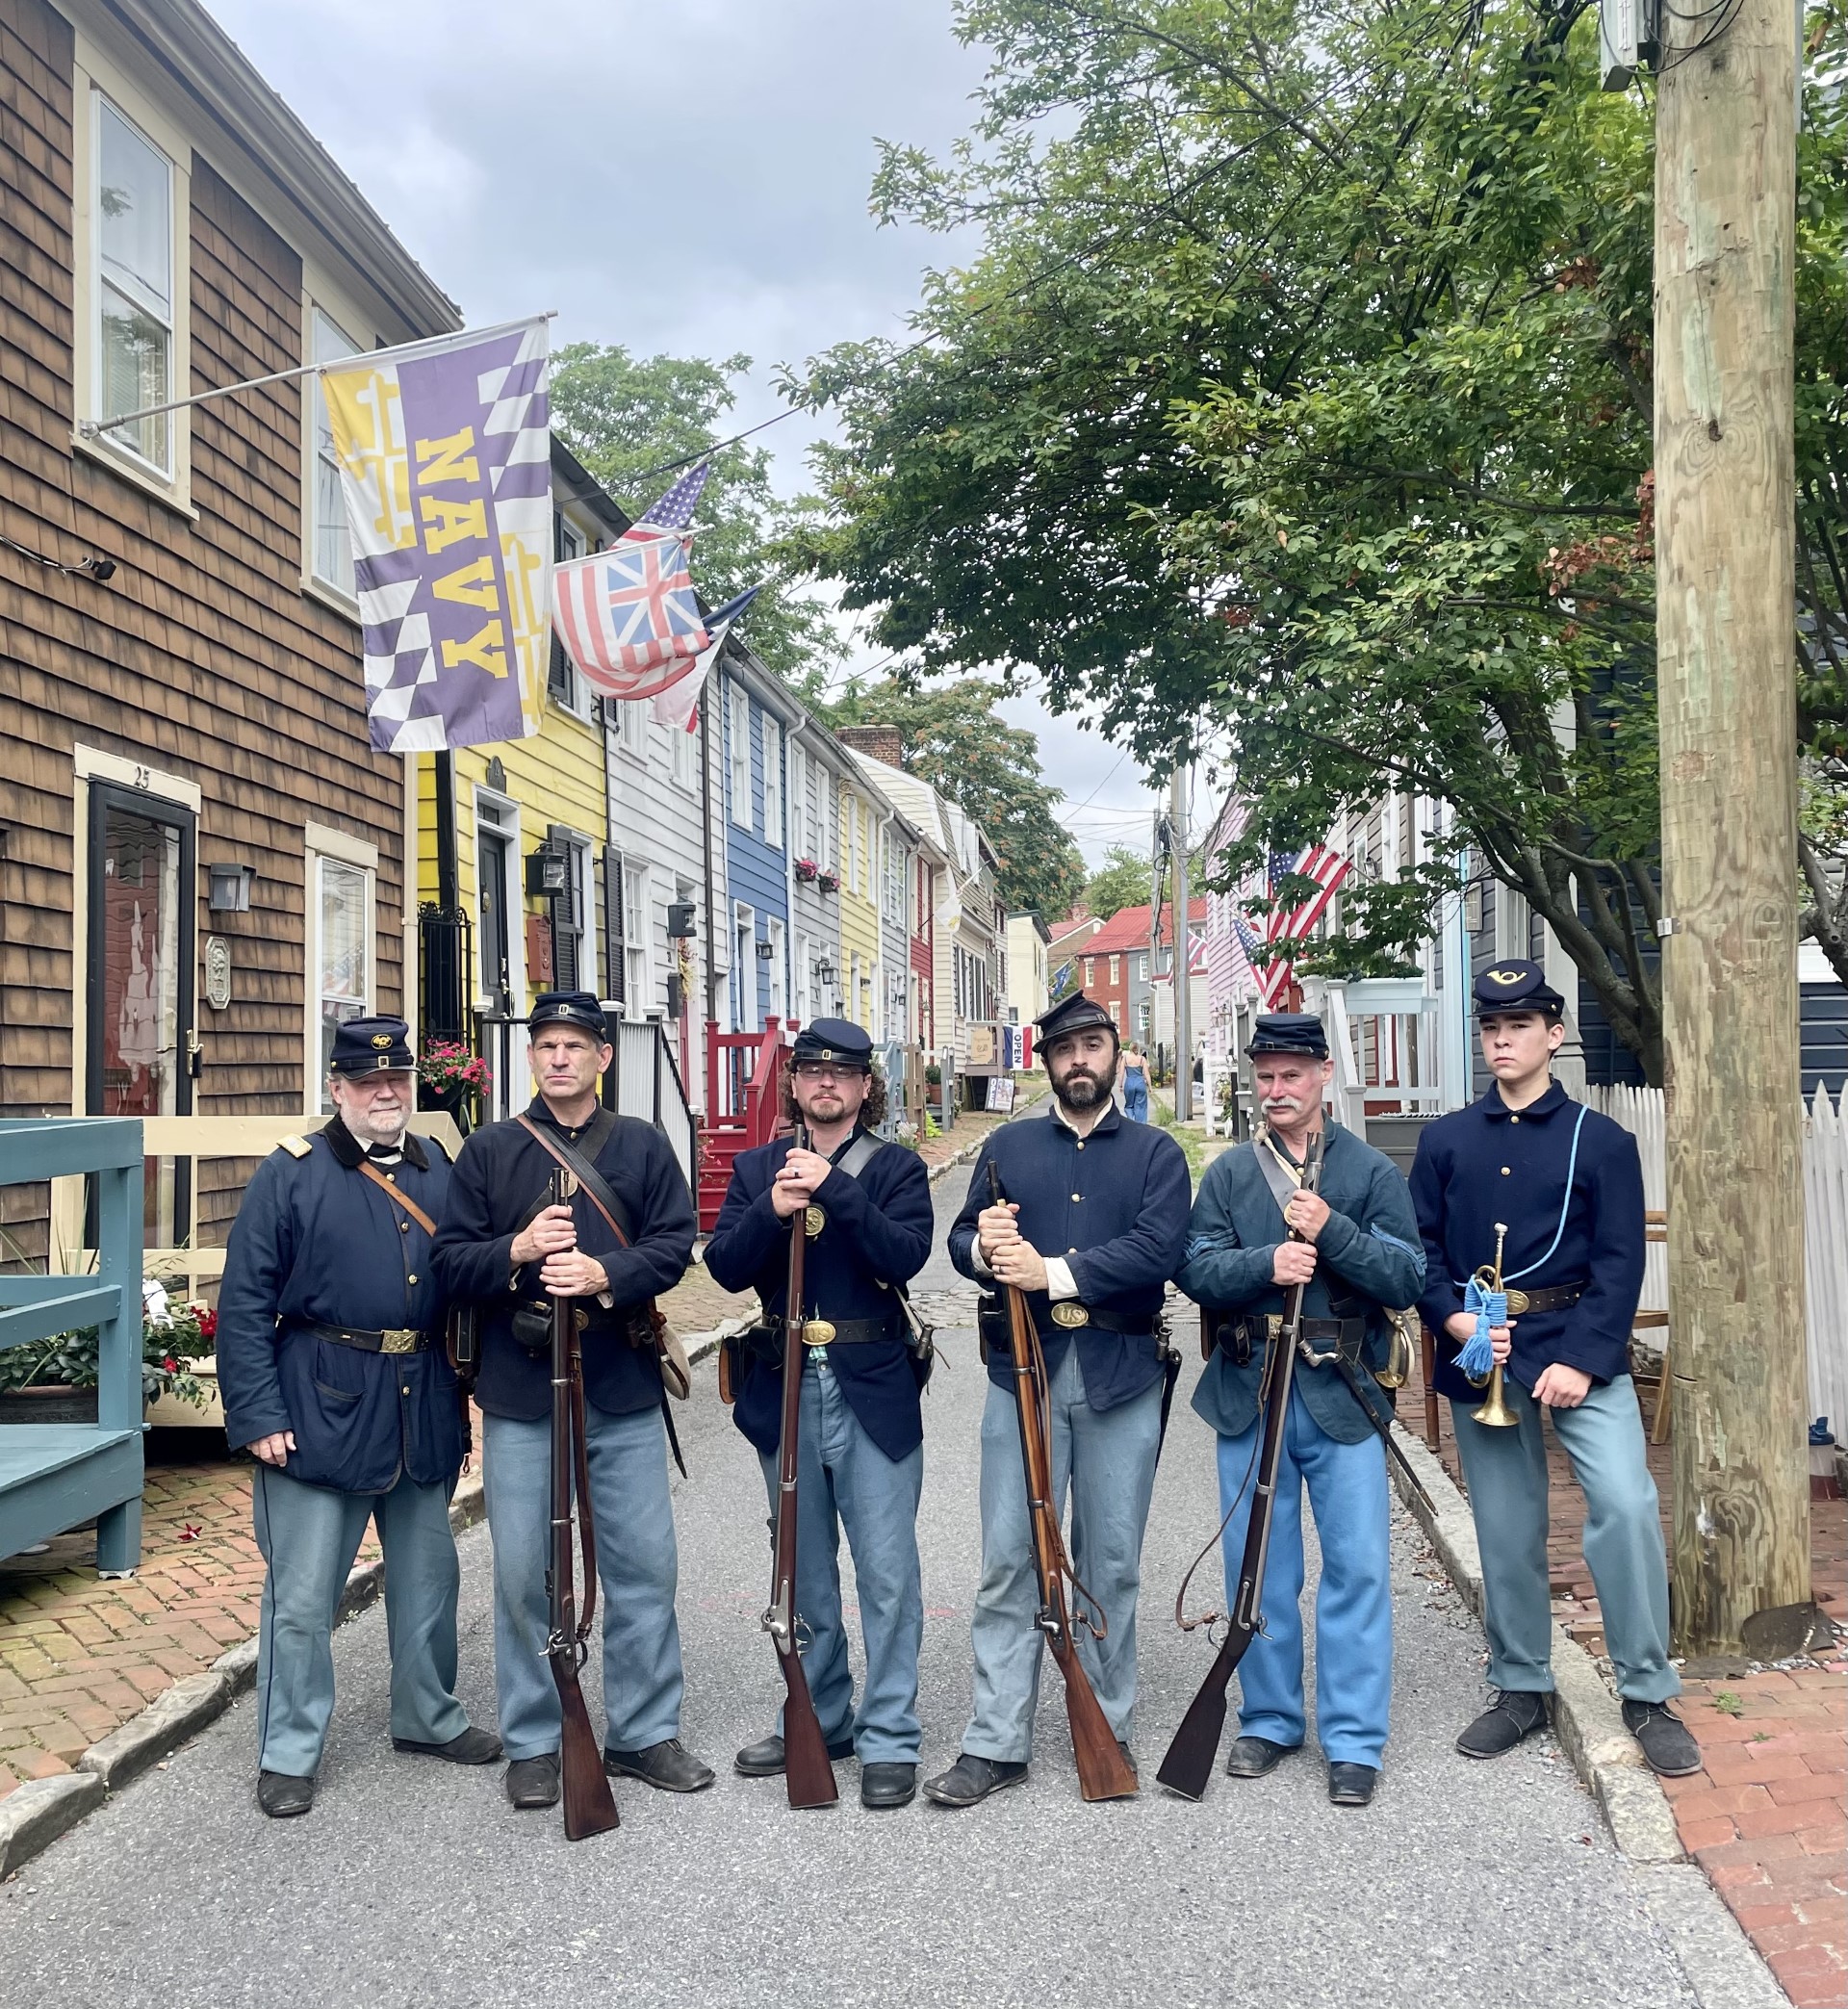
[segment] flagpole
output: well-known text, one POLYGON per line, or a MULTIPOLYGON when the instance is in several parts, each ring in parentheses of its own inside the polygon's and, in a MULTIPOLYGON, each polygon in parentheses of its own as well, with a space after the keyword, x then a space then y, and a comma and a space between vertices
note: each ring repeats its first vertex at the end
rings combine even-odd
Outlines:
POLYGON ((81 437, 93 438, 149 418, 195 406, 218 398, 292 380, 317 373, 347 367, 362 359, 379 364, 402 359, 410 350, 435 351, 448 345, 484 339, 526 325, 531 320, 555 320, 558 310, 550 311, 479 329, 467 329, 352 355, 314 362, 222 386, 119 415, 81 422, 77 429, 81 437))

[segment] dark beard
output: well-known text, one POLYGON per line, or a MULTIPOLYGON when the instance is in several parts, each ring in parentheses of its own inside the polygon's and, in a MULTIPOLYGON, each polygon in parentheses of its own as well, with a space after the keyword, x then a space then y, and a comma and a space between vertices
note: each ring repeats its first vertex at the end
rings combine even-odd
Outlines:
POLYGON ((1086 1070, 1075 1069, 1055 1084, 1055 1093, 1060 1103, 1069 1110, 1084 1113, 1095 1107, 1109 1095, 1109 1089, 1103 1081, 1086 1070))

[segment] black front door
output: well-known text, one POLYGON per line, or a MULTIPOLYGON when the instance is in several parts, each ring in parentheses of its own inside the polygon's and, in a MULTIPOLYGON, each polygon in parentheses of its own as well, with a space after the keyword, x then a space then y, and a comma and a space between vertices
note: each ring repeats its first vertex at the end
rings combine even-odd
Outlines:
MULTIPOLYGON (((192 1069, 197 1049, 194 1011, 196 884, 196 818, 188 807, 117 786, 92 781, 90 790, 86 1111, 90 1115, 146 1117, 188 1115, 193 1108, 192 1069)), ((192 1226, 189 1161, 150 1157, 146 1162, 145 1244, 151 1248, 183 1246, 192 1226)))
POLYGON ((479 835, 479 900, 480 989, 491 1013, 505 1016, 511 1008, 509 914, 507 909, 511 846, 507 837, 484 830, 479 835))

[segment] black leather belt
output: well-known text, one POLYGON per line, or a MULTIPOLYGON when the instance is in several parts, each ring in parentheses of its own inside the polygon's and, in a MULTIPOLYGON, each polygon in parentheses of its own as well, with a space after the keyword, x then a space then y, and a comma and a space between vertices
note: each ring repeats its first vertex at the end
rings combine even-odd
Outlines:
POLYGON ((1064 1333, 1090 1327, 1118 1335, 1147 1337, 1154 1331, 1154 1319, 1150 1314, 1135 1318, 1085 1305, 1075 1301, 1060 1301, 1050 1305, 1049 1318, 1057 1332, 1064 1333))
MULTIPOLYGON (((895 1318, 830 1321, 815 1315, 806 1320, 805 1342, 809 1347, 862 1344, 884 1341, 897 1342, 901 1337, 899 1321, 895 1318), (824 1329, 828 1335, 825 1339, 817 1336, 824 1329)), ((780 1343, 785 1322, 779 1318, 757 1329, 765 1332, 773 1348, 780 1343)))
POLYGON ((1511 1287, 1508 1292, 1510 1317, 1519 1317, 1522 1311, 1536 1313, 1567 1308, 1578 1301, 1588 1285, 1583 1282, 1523 1293, 1518 1287, 1511 1287), (1525 1304, 1517 1309, 1516 1299, 1525 1299, 1525 1304))
MULTIPOLYGON (((1300 1338, 1321 1348, 1338 1350, 1356 1359, 1367 1334, 1367 1322, 1360 1318, 1335 1319, 1304 1318, 1300 1326, 1300 1338)), ((1268 1319, 1260 1315, 1247 1315, 1239 1322, 1249 1347, 1261 1352, 1269 1342, 1268 1319)))
POLYGON ((387 1328, 380 1330, 351 1328, 305 1321, 295 1323, 292 1327, 322 1340, 375 1353, 405 1354, 427 1351, 434 1343, 436 1334, 412 1328, 387 1328))

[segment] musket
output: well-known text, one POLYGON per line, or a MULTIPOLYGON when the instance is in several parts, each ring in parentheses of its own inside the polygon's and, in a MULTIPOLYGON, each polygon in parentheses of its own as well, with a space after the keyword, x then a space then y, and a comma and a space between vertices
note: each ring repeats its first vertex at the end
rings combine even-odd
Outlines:
MULTIPOLYGON (((796 1582, 801 1392, 808 1325, 804 1314, 806 1209, 798 1209, 791 1217, 785 1297, 778 1493, 775 1513, 771 1599, 760 1622, 775 1645, 786 1690, 783 1713, 784 1771, 788 1802, 791 1807, 828 1806, 837 1802, 837 1788, 802 1663, 797 1636, 796 1582)), ((806 1129, 797 1126, 794 1147, 808 1148, 806 1129)))
MULTIPOLYGON (((1256 1483, 1238 1583, 1224 1638, 1206 1678, 1176 1732, 1156 1776, 1162 1785, 1194 1801, 1202 1798, 1215 1764, 1227 1711, 1227 1691, 1231 1676, 1262 1626, 1261 1598, 1274 1510, 1278 1473, 1301 1332, 1306 1284, 1292 1285, 1282 1319, 1274 1324, 1265 1383, 1263 1430, 1256 1483)), ((1319 1181, 1322 1143, 1319 1129, 1305 1146, 1300 1191, 1315 1192, 1319 1181)), ((1289 1240, 1304 1239, 1291 1228, 1289 1240)))
MULTIPOLYGON (((1030 1530, 1040 1596, 1034 1626, 1044 1636, 1064 1680, 1069 1726, 1082 1796, 1089 1801, 1133 1796, 1139 1790, 1137 1777, 1111 1730, 1078 1655, 1066 1583, 1082 1601, 1082 1623, 1100 1642, 1107 1635, 1107 1617, 1073 1572, 1065 1552, 1052 1485, 1048 1384, 1041 1345, 1022 1290, 1004 1284, 1030 1530)), ((992 1204, 1005 1204, 993 1161, 988 1167, 992 1204)))
MULTIPOLYGON (((581 1691, 580 1669, 586 1657, 595 1612, 597 1578, 594 1526, 590 1502, 581 1362, 574 1300, 566 1295, 552 1296, 551 1541, 547 1586, 550 1604, 550 1630, 546 1650, 562 1710, 561 1766, 564 1827, 568 1841, 581 1840, 618 1826, 620 1817, 581 1691), (575 1478, 585 1583, 582 1615, 576 1611, 572 1526, 575 1478)), ((576 1182, 563 1171, 552 1172, 549 1204, 568 1205, 576 1182)))

